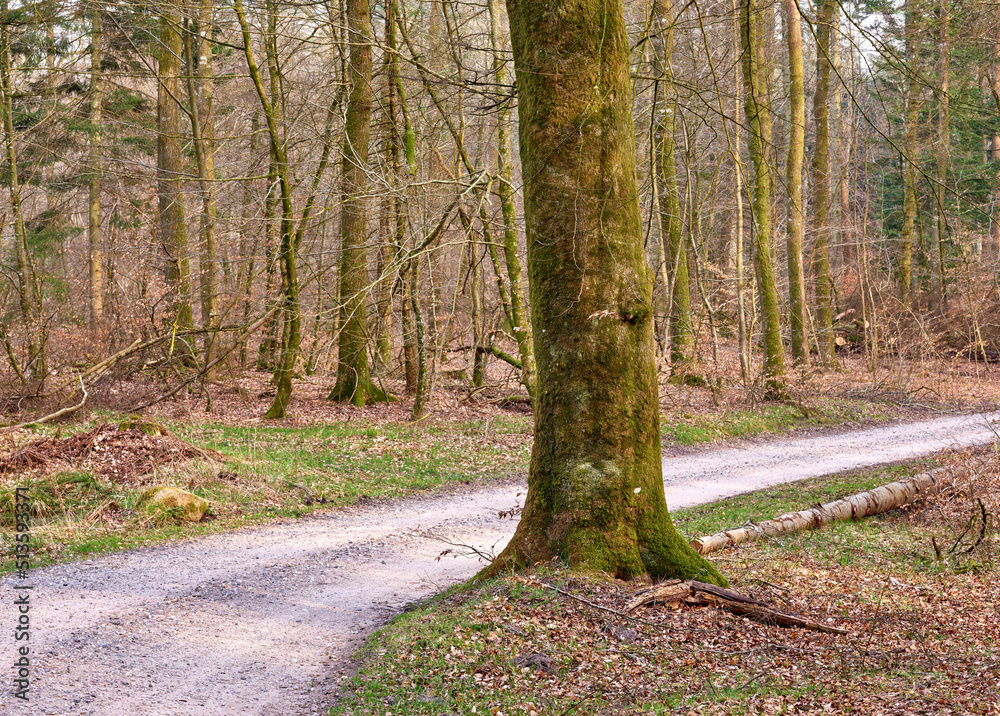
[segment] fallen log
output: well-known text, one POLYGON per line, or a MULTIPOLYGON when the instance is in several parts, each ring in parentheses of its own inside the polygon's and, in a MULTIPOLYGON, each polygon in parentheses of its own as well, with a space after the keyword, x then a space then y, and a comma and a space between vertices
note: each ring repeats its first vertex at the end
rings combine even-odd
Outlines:
POLYGON ((794 627, 834 634, 848 634, 847 630, 819 623, 794 614, 778 610, 763 602, 751 599, 732 590, 693 580, 669 580, 637 593, 627 607, 626 612, 630 613, 641 606, 657 604, 677 604, 706 605, 724 609, 733 613, 762 623, 786 627, 794 627))
POLYGON ((821 527, 831 522, 853 519, 879 514, 913 502, 921 494, 930 494, 940 491, 943 480, 943 469, 939 468, 927 473, 923 473, 848 497, 800 511, 785 513, 773 519, 757 523, 750 522, 744 526, 695 539, 690 544, 700 555, 714 552, 726 547, 756 540, 763 536, 773 536, 785 533, 792 533, 821 527))

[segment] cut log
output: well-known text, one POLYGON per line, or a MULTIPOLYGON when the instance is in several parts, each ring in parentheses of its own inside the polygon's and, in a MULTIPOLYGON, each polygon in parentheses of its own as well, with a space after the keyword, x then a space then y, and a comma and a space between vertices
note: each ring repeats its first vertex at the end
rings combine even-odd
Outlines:
POLYGON ((776 609, 765 603, 744 596, 733 590, 693 580, 669 580, 638 592, 628 606, 626 611, 631 612, 641 606, 657 604, 676 604, 707 605, 724 609, 733 613, 762 623, 786 627, 794 627, 834 634, 848 634, 847 630, 823 624, 786 612, 776 609))
POLYGON ((698 538, 691 542, 691 546, 702 555, 734 545, 757 540, 762 536, 772 536, 785 533, 792 533, 821 527, 831 522, 859 518, 879 514, 898 507, 912 503, 920 494, 930 494, 940 491, 943 480, 943 469, 939 468, 927 473, 923 473, 864 492, 805 510, 783 514, 773 519, 758 523, 749 523, 741 527, 698 538))

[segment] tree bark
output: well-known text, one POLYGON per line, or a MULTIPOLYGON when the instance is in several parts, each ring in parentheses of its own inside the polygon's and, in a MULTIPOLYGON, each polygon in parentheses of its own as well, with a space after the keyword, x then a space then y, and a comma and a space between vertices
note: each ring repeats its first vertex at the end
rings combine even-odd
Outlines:
POLYGON ((367 267, 367 217, 366 202, 368 153, 371 117, 372 47, 370 33, 370 0, 348 0, 346 5, 348 24, 348 41, 350 45, 349 70, 351 87, 346 110, 343 167, 341 227, 342 253, 340 284, 341 324, 340 328, 337 381, 329 400, 348 401, 358 407, 387 399, 387 395, 371 381, 367 350, 368 342, 366 299, 368 286, 367 267))
POLYGON ((801 22, 798 6, 795 0, 784 0, 784 14, 789 60, 790 121, 786 170, 786 189, 788 197, 787 242, 787 260, 789 279, 791 349, 794 362, 805 366, 809 359, 807 304, 802 256, 803 236, 802 172, 804 157, 805 125, 804 78, 802 47, 801 22))
POLYGON ((829 156, 830 139, 829 104, 833 29, 837 21, 838 0, 824 0, 818 7, 816 23, 817 52, 816 67, 817 78, 813 102, 813 111, 816 128, 816 138, 812 161, 812 221, 814 230, 813 263, 812 261, 816 307, 816 336, 820 363, 831 364, 834 360, 833 314, 832 305, 832 285, 829 254, 829 207, 830 201, 829 156))
POLYGON ((622 6, 618 0, 584 0, 555 7, 531 0, 508 0, 519 98, 520 151, 525 183, 525 208, 532 321, 538 372, 534 439, 524 513, 511 541, 486 574, 562 555, 573 567, 599 570, 624 578, 646 573, 656 576, 702 577, 710 581, 725 582, 712 565, 692 551, 672 526, 663 493, 652 306, 652 274, 644 256, 636 176, 628 45, 622 6))
POLYGON ((765 69, 761 33, 762 14, 757 0, 741 0, 741 35, 744 90, 744 108, 748 130, 748 148, 753 170, 750 198, 753 232, 756 250, 754 256, 763 316, 765 360, 764 365, 765 398, 778 399, 786 397, 787 392, 784 385, 784 354, 780 332, 780 315, 776 283, 771 256, 770 173, 766 153, 770 131, 770 116, 767 108, 762 75, 765 69))
POLYGON ((43 327, 41 323, 41 297, 28 243, 23 211, 14 131, 11 70, 11 40, 8 19, 9 8, 7 0, 0 0, 0 89, 1 93, 7 181, 10 197, 10 207, 14 222, 15 248, 17 263, 17 285, 22 316, 24 321, 28 354, 28 367, 31 378, 41 380, 48 374, 44 350, 43 327))
POLYGON ((904 27, 907 81, 904 129, 904 155, 901 159, 903 186, 903 219, 900 242, 898 278, 900 295, 905 306, 910 304, 912 290, 912 261, 917 203, 916 188, 917 166, 917 134, 920 106, 920 58, 918 38, 919 9, 915 6, 917 0, 906 0, 904 12, 904 27))
POLYGON ((102 109, 102 52, 103 48, 102 13, 101 8, 95 8, 91 14, 91 35, 90 62, 91 76, 89 97, 88 198, 88 247, 90 324, 93 329, 101 324, 104 314, 104 282, 103 265, 104 257, 101 221, 101 171, 100 156, 102 109))
POLYGON ((157 175, 159 218, 158 222, 159 240, 164 256, 164 278, 168 289, 171 312, 170 321, 178 328, 193 327, 190 278, 190 263, 185 222, 183 181, 184 173, 181 143, 180 110, 180 79, 183 48, 180 13, 172 2, 164 2, 160 7, 160 38, 158 76, 158 127, 157 144, 158 152, 157 175))

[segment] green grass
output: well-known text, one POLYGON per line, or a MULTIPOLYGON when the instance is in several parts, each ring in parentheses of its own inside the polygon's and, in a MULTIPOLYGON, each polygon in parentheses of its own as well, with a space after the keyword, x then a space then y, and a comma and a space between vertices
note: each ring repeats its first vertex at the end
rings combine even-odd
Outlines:
POLYGON ((777 486, 707 504, 671 511, 671 517, 680 532, 691 539, 744 525, 748 520, 759 521, 773 518, 785 512, 806 509, 818 503, 827 502, 864 491, 933 467, 930 463, 922 462, 855 470, 835 475, 810 479, 777 486))
POLYGON ((762 404, 755 407, 696 415, 691 413, 670 414, 661 416, 661 430, 664 442, 682 445, 691 445, 728 439, 752 438, 763 435, 788 433, 796 430, 887 421, 896 416, 885 406, 868 402, 831 400, 819 405, 800 406, 791 404, 762 404))
MULTIPOLYGON (((32 545, 33 565, 37 566, 286 518, 298 518, 322 510, 369 500, 393 499, 461 484, 483 484, 525 472, 530 449, 531 417, 503 416, 459 422, 405 424, 348 422, 297 428, 266 426, 248 428, 215 423, 197 424, 176 421, 164 424, 173 435, 201 448, 215 450, 224 457, 221 463, 192 462, 181 466, 160 468, 141 484, 114 484, 83 469, 66 469, 46 474, 0 476, 0 540, 9 544, 13 531, 12 517, 15 487, 27 487, 33 504, 32 545), (214 519, 200 523, 160 524, 135 511, 137 499, 150 484, 178 485, 208 500, 214 519)), ((124 416, 101 412, 96 420, 74 427, 86 431, 98 422, 118 424, 124 416)), ((54 437, 53 428, 39 427, 38 436, 54 437)), ((12 571, 11 560, 0 562, 0 574, 12 571)))

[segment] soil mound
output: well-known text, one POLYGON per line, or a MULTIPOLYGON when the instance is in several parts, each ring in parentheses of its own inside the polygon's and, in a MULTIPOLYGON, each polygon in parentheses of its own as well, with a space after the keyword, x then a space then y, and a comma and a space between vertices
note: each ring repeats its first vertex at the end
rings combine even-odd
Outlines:
POLYGON ((68 465, 90 470, 97 475, 119 484, 138 483, 156 467, 180 463, 193 459, 220 460, 225 459, 218 453, 195 447, 171 435, 161 428, 151 431, 141 426, 131 427, 101 424, 91 430, 63 438, 55 437, 36 440, 5 456, 0 456, 0 474, 51 469, 55 467, 68 465))

